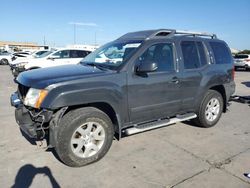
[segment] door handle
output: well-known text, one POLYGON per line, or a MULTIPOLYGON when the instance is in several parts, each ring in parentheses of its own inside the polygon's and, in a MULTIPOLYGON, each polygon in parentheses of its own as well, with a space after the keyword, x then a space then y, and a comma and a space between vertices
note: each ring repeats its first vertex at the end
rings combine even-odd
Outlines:
POLYGON ((179 79, 177 77, 173 77, 171 81, 171 83, 179 84, 177 83, 179 83, 179 79))

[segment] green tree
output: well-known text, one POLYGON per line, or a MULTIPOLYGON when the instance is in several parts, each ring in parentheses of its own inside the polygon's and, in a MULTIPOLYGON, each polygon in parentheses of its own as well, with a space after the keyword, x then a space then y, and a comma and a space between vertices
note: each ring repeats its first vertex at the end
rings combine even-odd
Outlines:
POLYGON ((238 54, 250 54, 250 50, 245 49, 245 50, 239 52, 238 54))

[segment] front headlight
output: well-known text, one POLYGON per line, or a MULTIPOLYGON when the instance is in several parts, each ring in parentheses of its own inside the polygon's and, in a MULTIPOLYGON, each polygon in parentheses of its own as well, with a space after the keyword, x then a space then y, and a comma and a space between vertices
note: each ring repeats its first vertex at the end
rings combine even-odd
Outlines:
POLYGON ((38 89, 30 88, 24 100, 24 104, 27 106, 30 106, 36 108, 40 108, 41 105, 46 96, 47 96, 48 92, 47 90, 42 90, 38 89))
POLYGON ((16 67, 23 67, 29 62, 21 62, 23 63, 16 64, 16 67))

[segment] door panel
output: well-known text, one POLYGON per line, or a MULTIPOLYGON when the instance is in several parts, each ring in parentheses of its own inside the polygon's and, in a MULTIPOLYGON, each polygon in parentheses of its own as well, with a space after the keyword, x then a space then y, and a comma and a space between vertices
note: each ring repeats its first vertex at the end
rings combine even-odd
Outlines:
POLYGON ((149 74, 148 77, 140 77, 135 75, 131 77, 128 81, 128 102, 129 104, 131 121, 135 123, 145 121, 161 118, 173 115, 175 113, 179 110, 181 103, 179 89, 179 83, 173 82, 172 83, 172 79, 176 76, 176 73, 162 73, 158 74, 149 74))
POLYGON ((181 82, 180 87, 182 95, 182 111, 192 111, 196 109, 194 109, 196 100, 198 100, 197 96, 199 93, 201 88, 202 72, 204 72, 204 70, 208 65, 208 59, 203 43, 199 41, 194 41, 190 40, 190 41, 186 40, 188 41, 183 41, 180 43, 180 47, 182 56, 182 61, 181 71, 182 73, 180 77, 181 82))
POLYGON ((130 118, 131 122, 136 123, 162 118, 173 115, 180 109, 181 101, 181 96, 179 92, 180 84, 178 79, 179 75, 175 70, 174 56, 173 49, 173 45, 171 44, 160 43, 152 46, 147 49, 138 59, 135 63, 135 68, 139 64, 144 63, 148 61, 155 61, 158 65, 158 69, 154 72, 148 73, 144 75, 140 75, 133 72, 131 75, 128 75, 128 99, 130 118))

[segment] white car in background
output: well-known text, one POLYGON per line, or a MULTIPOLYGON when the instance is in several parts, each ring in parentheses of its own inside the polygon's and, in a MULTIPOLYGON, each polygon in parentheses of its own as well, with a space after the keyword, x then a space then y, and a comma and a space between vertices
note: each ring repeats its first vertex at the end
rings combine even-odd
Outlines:
POLYGON ((50 50, 37 50, 39 51, 35 51, 31 53, 27 52, 22 52, 14 53, 12 59, 12 63, 10 63, 10 65, 15 64, 19 61, 21 61, 26 58, 35 58, 39 57, 45 53, 49 51, 50 50))
POLYGON ((24 62, 28 62, 31 61, 36 58, 43 58, 47 56, 53 52, 54 51, 44 50, 40 50, 38 51, 37 51, 31 54, 24 57, 21 57, 15 58, 15 55, 12 59, 12 63, 11 61, 9 64, 11 67, 24 62))
POLYGON ((15 66, 13 68, 13 74, 15 77, 21 72, 34 69, 41 68, 57 66, 62 65, 72 64, 76 64, 80 62, 84 57, 91 53, 91 51, 84 50, 78 49, 63 49, 56 51, 45 57, 41 58, 36 58, 28 60, 21 62, 15 66))
POLYGON ((11 53, 6 52, 4 53, 0 53, 0 64, 3 65, 7 65, 12 62, 12 57, 13 57, 11 53))
POLYGON ((238 68, 242 68, 246 70, 250 70, 250 54, 236 54, 234 57, 234 62, 235 70, 240 69, 238 68))

